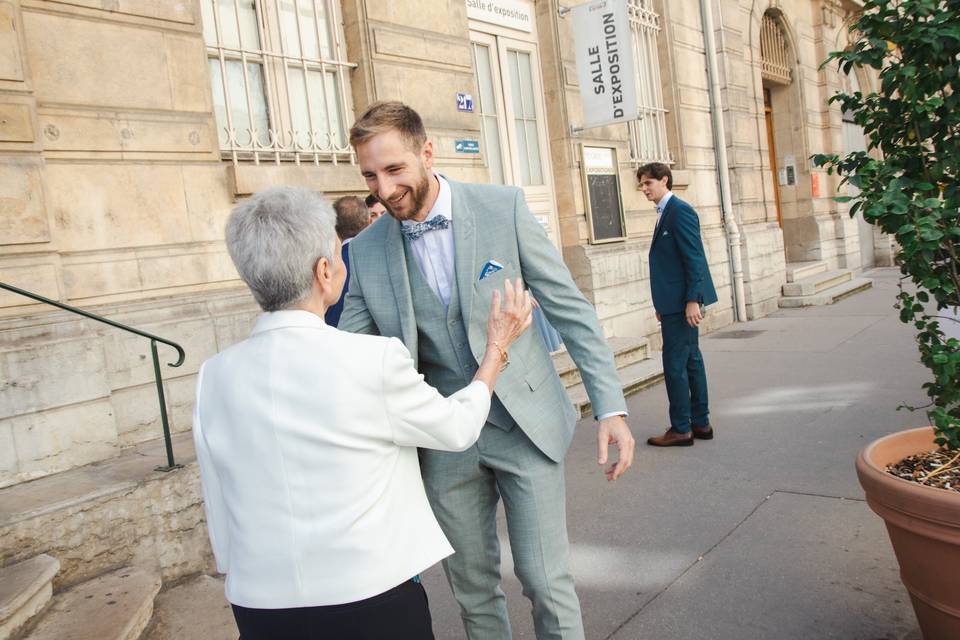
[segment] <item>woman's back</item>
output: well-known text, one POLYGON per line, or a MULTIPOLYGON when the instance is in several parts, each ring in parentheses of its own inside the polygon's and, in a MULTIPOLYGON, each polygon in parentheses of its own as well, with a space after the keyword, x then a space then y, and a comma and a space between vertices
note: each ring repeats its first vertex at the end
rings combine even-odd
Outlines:
POLYGON ((254 608, 283 608, 347 603, 373 596, 404 581, 452 552, 429 508, 422 486, 415 445, 452 450, 463 449, 477 438, 469 424, 482 421, 489 398, 479 382, 448 400, 423 383, 403 345, 395 339, 347 334, 327 326, 318 316, 304 311, 283 311, 262 315, 251 337, 205 362, 199 379, 194 431, 202 471, 211 537, 220 570, 227 573, 226 595, 232 603, 254 608))

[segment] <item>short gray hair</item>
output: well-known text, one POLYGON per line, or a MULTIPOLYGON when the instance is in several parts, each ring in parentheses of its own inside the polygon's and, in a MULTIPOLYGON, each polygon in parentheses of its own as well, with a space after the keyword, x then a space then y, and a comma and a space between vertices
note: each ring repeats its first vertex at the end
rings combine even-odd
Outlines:
POLYGON ((305 300, 311 291, 315 266, 322 256, 333 262, 336 247, 335 214, 329 202, 320 194, 308 189, 296 187, 273 187, 257 193, 234 208, 226 224, 226 242, 229 253, 240 276, 250 289, 255 299, 264 311, 278 311, 305 300))

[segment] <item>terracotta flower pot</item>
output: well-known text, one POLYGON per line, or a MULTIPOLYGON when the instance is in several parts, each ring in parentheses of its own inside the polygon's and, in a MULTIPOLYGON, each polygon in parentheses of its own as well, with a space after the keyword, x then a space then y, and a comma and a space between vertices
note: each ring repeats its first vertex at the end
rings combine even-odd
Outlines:
POLYGON ((885 472, 886 465, 910 455, 936 448, 932 426, 895 433, 877 440, 861 450, 856 461, 858 477, 865 491, 868 504, 885 522, 901 571, 901 578, 910 595, 925 640, 960 640, 960 493, 924 486, 895 477, 885 472))

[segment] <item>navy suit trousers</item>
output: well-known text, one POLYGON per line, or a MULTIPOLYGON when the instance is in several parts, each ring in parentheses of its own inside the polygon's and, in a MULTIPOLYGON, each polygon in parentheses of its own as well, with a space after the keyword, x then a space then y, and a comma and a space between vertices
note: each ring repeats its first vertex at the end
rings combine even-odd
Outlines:
POLYGON ((685 433, 690 431, 691 425, 701 427, 709 424, 707 381, 703 358, 699 346, 699 328, 688 325, 684 313, 678 313, 661 316, 661 328, 663 340, 662 356, 665 379, 669 402, 669 416, 672 429, 678 432, 685 433))

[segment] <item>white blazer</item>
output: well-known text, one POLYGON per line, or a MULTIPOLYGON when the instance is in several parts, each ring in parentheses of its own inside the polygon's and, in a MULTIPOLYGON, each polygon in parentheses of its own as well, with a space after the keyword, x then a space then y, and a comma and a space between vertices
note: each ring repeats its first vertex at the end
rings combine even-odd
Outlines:
POLYGON ((209 535, 219 571, 226 574, 225 594, 230 603, 253 608, 283 608, 341 604, 368 598, 399 585, 453 552, 428 505, 420 473, 416 446, 459 452, 475 443, 489 411, 490 396, 484 384, 476 381, 447 399, 425 382, 399 339, 350 334, 328 326, 317 315, 304 311, 281 311, 261 315, 250 337, 206 361, 199 372, 193 430, 202 482, 209 535))

